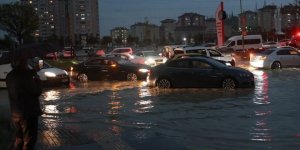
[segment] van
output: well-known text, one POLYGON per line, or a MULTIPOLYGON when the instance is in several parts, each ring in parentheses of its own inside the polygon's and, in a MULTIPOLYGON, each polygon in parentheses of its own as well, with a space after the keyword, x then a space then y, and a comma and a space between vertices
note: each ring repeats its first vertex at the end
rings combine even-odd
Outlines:
POLYGON ((262 47, 263 43, 262 36, 260 35, 248 35, 244 36, 244 50, 243 48, 242 35, 237 35, 239 36, 233 36, 228 39, 220 49, 231 49, 235 51, 240 51, 252 49, 258 49, 262 47))
MULTIPOLYGON (((46 62, 38 58, 28 59, 29 68, 32 69, 36 67, 34 66, 39 66, 39 70, 37 73, 39 76, 41 80, 43 85, 50 86, 62 84, 64 85, 68 85, 70 81, 70 78, 68 72, 62 69, 56 68, 52 66, 46 62)), ((9 61, 4 61, 4 63, 1 63, 0 66, 0 88, 6 88, 6 77, 8 73, 12 70, 12 67, 9 61)), ((0 60, 4 59, 2 58, 4 57, 0 57, 0 60)))

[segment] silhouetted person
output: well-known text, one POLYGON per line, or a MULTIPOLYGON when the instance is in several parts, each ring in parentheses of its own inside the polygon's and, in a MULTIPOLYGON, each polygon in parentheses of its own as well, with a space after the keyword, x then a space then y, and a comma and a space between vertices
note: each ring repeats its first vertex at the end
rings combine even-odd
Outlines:
POLYGON ((19 60, 12 63, 13 70, 7 75, 6 81, 10 103, 11 114, 11 118, 13 126, 15 130, 15 139, 13 144, 11 148, 15 150, 30 150, 34 149, 37 138, 38 124, 38 118, 42 113, 40 106, 39 97, 42 92, 41 83, 40 79, 35 70, 28 69, 27 58, 23 58, 19 60))

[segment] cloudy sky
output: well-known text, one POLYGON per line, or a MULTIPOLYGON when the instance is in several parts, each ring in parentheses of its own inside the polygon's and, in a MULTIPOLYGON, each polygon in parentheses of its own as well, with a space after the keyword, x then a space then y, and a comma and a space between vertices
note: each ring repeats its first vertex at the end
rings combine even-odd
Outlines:
MULTIPOLYGON (((100 35, 103 36, 109 35, 111 29, 121 26, 128 28, 135 23, 139 22, 143 22, 147 19, 152 24, 160 25, 160 21, 166 19, 173 19, 177 20, 178 16, 182 15, 183 13, 192 12, 197 13, 203 15, 207 17, 214 17, 215 11, 221 0, 99 0, 100 24, 100 35)), ((264 3, 268 5, 273 4, 278 6, 285 5, 291 3, 295 3, 295 0, 241 0, 243 10, 255 10, 263 7, 264 3)), ((223 0, 224 4, 225 11, 229 14, 236 14, 240 13, 240 0, 223 0)), ((11 2, 17 0, 0 0, 0 3, 6 3, 11 2)))

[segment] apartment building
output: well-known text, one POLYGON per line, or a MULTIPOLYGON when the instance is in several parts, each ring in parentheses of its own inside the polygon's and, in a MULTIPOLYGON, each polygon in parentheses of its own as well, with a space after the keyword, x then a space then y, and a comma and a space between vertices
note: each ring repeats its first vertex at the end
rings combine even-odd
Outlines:
POLYGON ((52 36, 55 36, 59 38, 63 38, 65 44, 86 44, 90 38, 100 38, 99 23, 99 17, 98 0, 20 0, 24 4, 28 4, 33 6, 39 16, 39 29, 36 31, 35 36, 40 39, 45 40, 52 36))
POLYGON ((129 29, 128 29, 124 27, 117 27, 111 30, 111 36, 113 41, 118 43, 118 44, 122 43, 123 44, 127 44, 127 39, 129 35, 129 29))

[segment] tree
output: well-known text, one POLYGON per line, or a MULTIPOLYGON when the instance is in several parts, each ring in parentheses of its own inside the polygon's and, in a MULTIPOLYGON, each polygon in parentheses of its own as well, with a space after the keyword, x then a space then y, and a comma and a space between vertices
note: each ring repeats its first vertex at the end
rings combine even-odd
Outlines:
POLYGON ((18 2, 13 3, 9 4, 4 4, 0 5, 0 30, 3 30, 17 42, 19 46, 25 43, 23 42, 31 39, 35 30, 37 30, 39 25, 39 21, 38 16, 33 8, 29 5, 23 5, 18 2))

